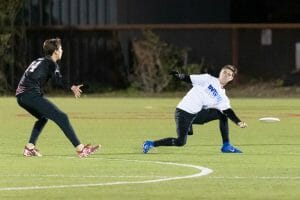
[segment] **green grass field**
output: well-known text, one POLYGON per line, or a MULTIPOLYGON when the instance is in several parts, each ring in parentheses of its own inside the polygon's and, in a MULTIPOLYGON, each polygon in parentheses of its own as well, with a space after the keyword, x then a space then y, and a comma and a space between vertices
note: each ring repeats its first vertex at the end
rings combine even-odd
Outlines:
POLYGON ((232 99, 231 104, 240 117, 247 122, 249 127, 242 130, 230 122, 231 143, 243 150, 244 154, 220 154, 221 140, 217 121, 201 126, 194 126, 194 136, 189 136, 187 145, 181 148, 171 147, 162 147, 155 149, 148 154, 141 154, 141 145, 145 139, 157 139, 169 136, 175 136, 174 110, 180 98, 93 98, 87 97, 79 99, 67 98, 49 98, 54 102, 64 111, 68 114, 76 132, 83 143, 102 143, 102 149, 87 159, 78 159, 72 146, 59 129, 53 122, 49 122, 40 138, 37 146, 44 156, 39 158, 23 158, 22 153, 23 147, 27 141, 34 119, 18 106, 14 98, 4 98, 0 99, 0 124, 1 128, 0 151, 0 199, 20 199, 24 200, 57 199, 128 199, 132 200, 153 199, 253 199, 300 199, 300 99, 232 99), (281 121, 277 123, 259 123, 258 118, 266 116, 280 117, 281 121), (209 174, 205 175, 197 166, 214 170, 209 174), (189 178, 197 173, 199 177, 189 178))

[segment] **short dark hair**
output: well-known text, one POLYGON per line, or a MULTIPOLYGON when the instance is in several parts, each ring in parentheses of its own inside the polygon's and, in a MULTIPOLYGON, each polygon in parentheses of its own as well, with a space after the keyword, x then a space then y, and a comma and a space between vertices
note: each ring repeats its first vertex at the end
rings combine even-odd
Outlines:
POLYGON ((234 76, 238 73, 236 72, 238 72, 236 67, 232 65, 228 65, 230 64, 223 66, 222 69, 228 69, 232 71, 234 76))
POLYGON ((61 39, 59 38, 51 38, 53 39, 48 39, 44 41, 43 46, 43 51, 46 57, 47 55, 51 56, 55 50, 58 50, 61 45, 61 39))

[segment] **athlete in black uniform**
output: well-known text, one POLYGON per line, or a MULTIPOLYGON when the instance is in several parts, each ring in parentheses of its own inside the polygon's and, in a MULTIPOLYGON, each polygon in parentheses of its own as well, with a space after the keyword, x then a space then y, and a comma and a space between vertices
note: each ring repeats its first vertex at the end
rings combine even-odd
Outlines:
POLYGON ((35 123, 32 130, 30 138, 24 149, 23 155, 28 157, 33 156, 42 156, 36 148, 35 145, 37 140, 48 120, 49 119, 53 121, 58 125, 75 148, 79 157, 86 157, 96 151, 101 145, 90 146, 92 145, 83 145, 77 137, 71 125, 67 115, 63 112, 51 102, 43 96, 42 87, 46 84, 49 79, 54 79, 55 83, 61 86, 72 90, 76 98, 80 96, 82 92, 80 88, 83 85, 73 85, 69 87, 63 84, 62 78, 59 67, 56 62, 62 58, 62 50, 61 41, 58 37, 54 39, 46 40, 43 45, 43 50, 45 54, 45 57, 34 60, 25 71, 17 87, 16 94, 18 104, 32 115, 38 119, 35 123))

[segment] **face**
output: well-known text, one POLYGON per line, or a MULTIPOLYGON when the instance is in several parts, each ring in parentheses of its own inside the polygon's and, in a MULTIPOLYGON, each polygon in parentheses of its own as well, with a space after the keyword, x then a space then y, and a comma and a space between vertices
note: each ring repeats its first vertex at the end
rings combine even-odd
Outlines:
POLYGON ((55 50, 54 53, 58 61, 59 60, 60 60, 62 56, 63 51, 61 46, 57 49, 59 50, 55 50))
POLYGON ((229 70, 231 69, 224 68, 220 71, 219 76, 219 80, 221 84, 221 85, 225 86, 228 82, 232 81, 234 77, 234 75, 233 71, 229 70))

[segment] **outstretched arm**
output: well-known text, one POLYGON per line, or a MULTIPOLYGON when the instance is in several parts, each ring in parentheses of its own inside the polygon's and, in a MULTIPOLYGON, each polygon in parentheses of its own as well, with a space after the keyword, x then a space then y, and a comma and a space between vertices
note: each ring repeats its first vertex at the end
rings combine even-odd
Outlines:
POLYGON ((181 73, 177 72, 179 71, 172 70, 169 74, 173 76, 173 77, 177 79, 188 83, 192 83, 190 76, 190 75, 185 74, 181 73))
POLYGON ((235 113, 230 107, 229 109, 225 110, 223 110, 223 113, 231 120, 235 123, 241 128, 246 128, 247 126, 247 124, 239 119, 235 113))

